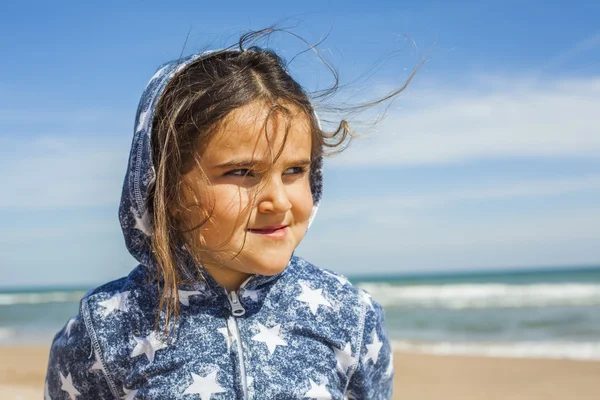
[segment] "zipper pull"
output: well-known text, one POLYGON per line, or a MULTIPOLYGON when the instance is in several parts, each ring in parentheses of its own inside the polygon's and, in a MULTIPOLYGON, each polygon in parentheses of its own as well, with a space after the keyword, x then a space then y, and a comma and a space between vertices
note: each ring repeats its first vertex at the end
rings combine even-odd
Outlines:
POLYGON ((232 314, 237 317, 245 314, 245 310, 243 306, 241 304, 237 295, 235 291, 231 291, 233 292, 230 292, 228 297, 231 307, 232 314))

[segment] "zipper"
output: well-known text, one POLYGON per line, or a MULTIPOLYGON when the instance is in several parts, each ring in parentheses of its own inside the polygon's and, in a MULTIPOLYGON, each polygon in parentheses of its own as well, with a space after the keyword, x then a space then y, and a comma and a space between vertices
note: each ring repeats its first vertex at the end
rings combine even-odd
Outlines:
POLYGON ((243 306, 241 304, 239 300, 239 298, 236 292, 235 291, 231 291, 228 296, 231 307, 232 315, 236 317, 237 317, 241 316, 245 314, 245 310, 243 306))
POLYGON ((239 317, 245 314, 245 309, 241 304, 238 296, 235 291, 231 291, 227 296, 231 307, 231 312, 232 314, 229 318, 233 321, 232 325, 234 326, 238 352, 238 357, 240 366, 241 378, 243 391, 244 397, 243 395, 244 400, 248 399, 247 383, 246 376, 243 354, 243 349, 241 341, 242 340, 238 326, 238 322, 236 317, 239 317))

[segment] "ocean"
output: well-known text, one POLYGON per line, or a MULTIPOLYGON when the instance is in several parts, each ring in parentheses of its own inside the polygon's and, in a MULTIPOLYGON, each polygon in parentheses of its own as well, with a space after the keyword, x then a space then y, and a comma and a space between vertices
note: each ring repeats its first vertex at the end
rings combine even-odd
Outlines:
MULTIPOLYGON (((583 360, 600 360, 600 266, 592 268, 441 274, 371 276, 349 277, 353 283, 369 291, 375 300, 384 306, 386 314, 386 326, 394 349, 443 355, 474 355, 496 357, 546 358, 563 358, 583 360)), ((0 290, 0 344, 49 344, 55 334, 77 311, 79 300, 89 288, 55 287, 51 288, 25 288, 0 290)))

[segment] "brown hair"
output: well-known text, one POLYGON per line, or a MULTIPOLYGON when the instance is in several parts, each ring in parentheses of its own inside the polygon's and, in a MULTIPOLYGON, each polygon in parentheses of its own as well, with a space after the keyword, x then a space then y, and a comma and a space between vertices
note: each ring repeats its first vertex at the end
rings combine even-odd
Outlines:
MULTIPOLYGON (((211 218, 211 210, 196 204, 203 217, 203 222, 197 226, 182 230, 182 222, 172 210, 185 208, 179 197, 183 176, 198 164, 197 157, 213 137, 231 112, 254 101, 261 101, 270 107, 270 112, 277 112, 289 115, 289 106, 295 107, 308 117, 312 138, 310 178, 313 194, 320 191, 321 187, 314 187, 315 183, 320 184, 320 167, 326 149, 339 150, 352 136, 348 123, 344 118, 335 130, 328 133, 321 129, 312 105, 317 100, 329 98, 339 87, 337 71, 319 56, 334 78, 334 84, 329 88, 309 95, 288 73, 285 61, 271 50, 261 48, 253 44, 279 29, 270 28, 242 35, 236 46, 208 54, 189 64, 168 83, 157 104, 151 135, 152 158, 156 171, 156 179, 149 196, 148 205, 153 217, 152 251, 157 264, 160 299, 159 309, 165 309, 167 333, 171 317, 178 318, 179 310, 178 287, 180 283, 201 275, 188 270, 182 260, 190 255, 199 266, 202 257, 201 252, 186 250, 184 233, 198 229, 211 218)), ((402 91, 415 74, 417 67, 401 88, 376 101, 343 109, 352 112, 360 111, 392 98, 402 91)), ((318 53, 315 46, 310 45, 310 49, 318 53)), ((200 171, 203 180, 209 179, 200 171)))

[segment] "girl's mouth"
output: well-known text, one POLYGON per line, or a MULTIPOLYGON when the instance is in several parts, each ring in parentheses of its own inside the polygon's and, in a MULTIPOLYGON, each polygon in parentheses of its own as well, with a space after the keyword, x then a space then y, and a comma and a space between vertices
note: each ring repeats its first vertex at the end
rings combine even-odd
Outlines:
POLYGON ((278 238, 282 238, 286 236, 287 230, 287 225, 281 225, 277 226, 268 226, 257 229, 247 229, 252 233, 260 235, 265 237, 278 238))

